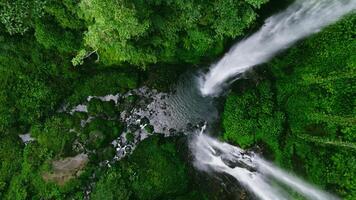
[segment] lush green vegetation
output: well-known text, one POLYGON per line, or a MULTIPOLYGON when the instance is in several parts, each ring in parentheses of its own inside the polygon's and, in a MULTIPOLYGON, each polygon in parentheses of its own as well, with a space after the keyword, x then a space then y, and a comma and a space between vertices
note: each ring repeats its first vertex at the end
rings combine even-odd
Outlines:
MULTIPOLYGON (((88 106, 88 113, 76 113, 72 115, 58 112, 65 105, 71 107, 85 101, 88 96, 97 96, 125 92, 143 83, 159 89, 166 89, 168 84, 186 69, 179 67, 188 64, 198 64, 207 59, 214 59, 223 52, 230 40, 243 35, 243 31, 250 27, 259 15, 255 12, 268 0, 222 1, 212 1, 208 2, 197 0, 180 1, 140 0, 131 1, 97 0, 44 0, 0 0, 0 108, 0 199, 83 199, 84 192, 91 182, 97 182, 91 195, 93 199, 154 199, 161 198, 200 199, 204 196, 192 189, 187 164, 180 159, 176 151, 174 141, 163 145, 161 139, 153 139, 149 142, 144 142, 131 157, 110 169, 99 167, 99 162, 113 157, 114 149, 109 143, 122 133, 123 124, 117 121, 121 108, 115 108, 112 102, 91 101, 88 106), (83 152, 83 147, 89 152, 89 162, 79 177, 72 179, 64 185, 54 183, 48 174, 56 170, 52 165, 52 161, 71 157, 83 152), (23 145, 18 135, 30 132, 36 141, 23 145), (87 120, 88 115, 98 116, 83 128, 80 124, 82 120, 87 120), (93 180, 90 176, 94 173, 100 176, 93 180)), ((126 106, 134 102, 126 101, 126 106)))
MULTIPOLYGON (((225 39, 242 35, 243 31, 256 19, 255 9, 259 7, 268 0, 246 0, 238 2, 226 0, 221 2, 215 0, 208 2, 197 0, 179 1, 169 1, 151 0, 147 1, 139 0, 130 1, 94 0, 82 0, 78 5, 79 9, 78 14, 88 25, 88 30, 85 34, 84 39, 84 49, 76 56, 79 60, 87 53, 93 51, 100 55, 100 60, 107 65, 128 63, 145 68, 147 65, 155 63, 196 63, 202 59, 217 55, 223 51, 225 39)), ((76 61, 75 64, 81 63, 76 61)))
POLYGON ((356 199, 356 180, 352 177, 356 177, 356 137, 355 133, 356 127, 356 92, 355 88, 356 78, 356 59, 355 55, 356 47, 355 35, 356 23, 356 16, 352 15, 298 45, 272 61, 268 65, 259 67, 252 76, 255 80, 244 80, 237 83, 233 91, 227 99, 223 116, 223 124, 225 128, 224 138, 229 141, 237 143, 245 148, 258 144, 269 158, 305 177, 311 181, 340 195, 346 199, 356 199))
MULTIPOLYGON (((112 101, 104 102, 94 99, 88 103, 88 113, 77 113, 60 112, 66 105, 70 108, 86 101, 88 96, 100 96, 125 92, 143 85, 165 90, 186 70, 217 59, 235 40, 258 26, 259 16, 267 16, 279 6, 281 0, 130 0, 0 0, 0 199, 16 200, 37 199, 83 199, 87 190, 91 199, 163 199, 182 200, 223 199, 226 192, 215 183, 199 177, 191 166, 184 139, 153 137, 141 143, 133 154, 109 167, 101 162, 114 158, 115 148, 109 143, 122 133, 124 124, 118 120, 122 107, 115 106, 112 101), (55 172, 54 161, 73 157, 82 153, 89 154, 89 162, 70 176, 74 176, 62 185, 47 175, 55 172), (37 140, 24 145, 18 135, 29 132, 37 140), (96 116, 84 128, 80 124, 90 116, 96 116)), ((315 183, 349 199, 356 199, 356 157, 356 111, 355 102, 356 56, 355 32, 356 16, 351 16, 302 43, 255 72, 254 79, 239 81, 227 99, 223 116, 224 139, 247 148, 258 144, 269 158, 305 177, 315 183)), ((133 97, 122 102, 122 106, 131 106, 136 101, 133 97)), ((129 134, 128 138, 134 141, 134 136, 129 134)))
POLYGON ((203 58, 213 58, 222 53, 227 41, 243 34, 243 31, 253 23, 257 16, 255 11, 267 0, 249 0, 238 2, 228 0, 224 1, 212 1, 208 3, 196 0, 182 1, 115 1, 111 0, 101 1, 88 0, 76 1, 63 0, 59 1, 49 0, 44 1, 32 0, 28 1, 22 0, 1 0, 0 5, 0 56, 1 74, 0 79, 2 83, 0 90, 0 129, 2 134, 14 127, 21 127, 23 131, 36 121, 42 121, 63 103, 66 98, 74 93, 70 100, 76 102, 94 93, 102 94, 114 91, 123 91, 118 86, 129 88, 135 87, 133 71, 131 66, 135 65, 134 69, 144 69, 155 63, 162 65, 191 63, 198 64, 203 58), (81 88, 82 82, 90 82, 85 88, 81 88), (108 74, 112 79, 106 80, 108 74), (80 64, 85 66, 76 66, 80 64))
POLYGON ((92 195, 94 199, 146 199, 169 198, 172 196, 178 196, 189 192, 188 183, 189 178, 187 172, 187 168, 183 161, 179 157, 177 153, 177 148, 174 143, 168 142, 163 138, 152 137, 151 139, 143 141, 133 154, 129 159, 121 162, 115 168, 108 171, 98 182, 92 195))

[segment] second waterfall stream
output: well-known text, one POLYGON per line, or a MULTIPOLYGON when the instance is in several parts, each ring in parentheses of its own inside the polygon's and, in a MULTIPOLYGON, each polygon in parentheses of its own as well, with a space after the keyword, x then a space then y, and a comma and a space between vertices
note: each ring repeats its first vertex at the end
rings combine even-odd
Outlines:
MULTIPOLYGON (((215 64, 211 66, 208 72, 198 77, 198 87, 202 96, 210 98, 218 96, 230 83, 236 79, 237 75, 244 73, 252 67, 266 62, 279 52, 289 47, 297 41, 321 30, 322 28, 335 22, 345 15, 356 10, 356 0, 297 0, 284 11, 273 16, 267 19, 260 30, 233 46, 229 52, 219 61, 215 64)), ((221 142, 204 134, 206 127, 202 127, 201 133, 197 134, 191 142, 190 147, 195 159, 195 166, 199 169, 203 170, 209 173, 213 172, 229 174, 259 199, 267 200, 292 199, 285 187, 276 186, 276 183, 286 186, 291 190, 295 191, 305 198, 319 200, 338 199, 338 198, 317 188, 295 176, 290 174, 268 162, 252 152, 246 152, 239 148, 226 143, 221 142)))
POLYGON ((201 131, 191 142, 190 148, 195 158, 195 166, 199 169, 209 173, 212 172, 225 173, 234 177, 240 184, 248 189, 252 194, 260 199, 267 200, 283 200, 292 199, 288 192, 277 186, 274 182, 279 183, 288 187, 292 190, 297 192, 302 196, 308 199, 315 200, 334 200, 339 199, 335 196, 323 191, 295 176, 290 174, 258 156, 252 152, 247 152, 239 148, 226 143, 221 142, 204 134, 205 127, 203 127, 201 131))

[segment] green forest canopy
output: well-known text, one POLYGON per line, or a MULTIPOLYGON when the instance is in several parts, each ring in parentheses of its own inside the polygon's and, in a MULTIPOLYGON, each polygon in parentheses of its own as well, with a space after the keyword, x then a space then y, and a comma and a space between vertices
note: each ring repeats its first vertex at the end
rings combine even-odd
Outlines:
POLYGON ((225 129, 224 139, 238 144, 245 148, 258 144, 263 147, 270 157, 284 167, 292 169, 311 181, 340 195, 346 199, 354 199, 356 195, 356 166, 356 89, 355 85, 356 81, 356 42, 355 38, 356 22, 356 16, 352 15, 332 26, 327 28, 319 34, 308 39, 259 69, 254 76, 258 77, 254 83, 246 83, 252 80, 236 82, 237 87, 244 85, 248 87, 236 88, 227 99, 223 116, 223 125, 225 129))
MULTIPOLYGON (((96 183, 91 195, 92 199, 219 199, 221 193, 212 194, 198 186, 191 177, 191 165, 180 157, 184 152, 177 147, 178 140, 153 138, 140 144, 133 155, 109 169, 98 168, 99 162, 111 156, 113 151, 109 146, 108 141, 122 132, 122 124, 103 120, 93 121, 87 128, 76 135, 68 133, 70 129, 87 116, 79 115, 70 116, 56 113, 65 102, 75 105, 85 100, 87 96, 122 92, 149 83, 159 88, 165 87, 167 74, 174 74, 183 66, 194 66, 217 59, 229 46, 232 40, 243 36, 258 25, 256 20, 281 2, 276 0, 164 0, 14 0, 0 0, 0 144, 0 199, 83 199, 85 188, 91 181, 96 183), (43 174, 51 170, 51 161, 76 154, 71 148, 76 141, 87 141, 88 148, 96 150, 97 154, 91 156, 90 161, 81 175, 62 186, 43 180, 43 174), (18 136, 29 131, 38 140, 24 146, 18 136), (90 138, 93 132, 102 138, 97 141, 90 138), (93 172, 99 175, 96 179, 89 178, 93 172), (151 75, 159 70, 159 76, 151 75), (145 80, 152 76, 154 80, 145 80)), ((261 147, 266 157, 304 177, 314 183, 347 199, 356 199, 356 152, 356 90, 355 86, 356 78, 356 32, 356 18, 354 14, 309 39, 297 45, 269 63, 258 68, 254 74, 255 78, 237 82, 226 100, 222 121, 224 129, 223 139, 246 148, 257 145, 261 147)), ((110 105, 93 105, 90 112, 111 116, 119 113, 110 111, 110 105)))

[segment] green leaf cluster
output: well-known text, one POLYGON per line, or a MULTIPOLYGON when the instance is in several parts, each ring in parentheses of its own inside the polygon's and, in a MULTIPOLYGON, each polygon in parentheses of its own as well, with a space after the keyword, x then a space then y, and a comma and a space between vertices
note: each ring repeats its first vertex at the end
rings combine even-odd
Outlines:
POLYGON ((257 86, 251 86, 241 94, 235 92, 229 95, 225 107, 223 123, 225 130, 224 138, 239 144, 244 147, 258 145, 272 156, 269 157, 283 166, 289 168, 313 182, 337 194, 346 199, 352 199, 356 198, 355 188, 356 182, 354 178, 356 174, 355 161, 356 163, 356 137, 355 133, 356 127, 356 90, 355 86, 356 78, 356 62, 355 58, 356 46, 355 36, 356 16, 350 15, 338 23, 327 28, 320 33, 306 40, 261 68, 265 69, 269 73, 259 73, 263 80, 257 82, 257 86))
POLYGON ((96 50, 100 57, 100 61, 106 65, 110 65, 127 63, 144 68, 151 64, 158 63, 176 63, 180 62, 191 63, 196 63, 200 61, 204 58, 208 58, 222 53, 225 41, 242 35, 243 31, 251 25, 255 20, 257 15, 255 10, 268 0, 240 1, 225 0, 223 1, 211 1, 207 2, 199 0, 188 0, 169 1, 151 0, 147 1, 137 0, 131 1, 119 0, 115 1, 109 0, 82 0, 79 4, 80 11, 78 15, 85 20, 88 26, 84 39, 84 46, 88 49, 96 50))
POLYGON ((124 199, 153 199, 168 198, 172 196, 178 196, 189 192, 188 183, 189 180, 187 166, 180 158, 175 145, 172 141, 168 141, 164 138, 156 137, 151 137, 141 143, 130 157, 120 162, 107 172, 98 182, 92 195, 92 199, 124 199))

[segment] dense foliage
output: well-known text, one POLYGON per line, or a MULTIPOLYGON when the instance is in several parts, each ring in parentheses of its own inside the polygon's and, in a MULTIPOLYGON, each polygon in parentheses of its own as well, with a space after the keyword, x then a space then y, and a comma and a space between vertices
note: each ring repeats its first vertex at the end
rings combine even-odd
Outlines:
POLYGON ((256 144, 263 148, 265 152, 282 166, 290 168, 315 183, 335 192, 346 199, 355 199, 356 177, 356 137, 355 133, 356 125, 356 103, 355 99, 356 93, 355 85, 356 79, 356 59, 355 55, 356 49, 355 33, 356 27, 356 15, 351 15, 340 22, 326 29, 322 32, 298 45, 260 69, 253 76, 260 76, 254 81, 240 81, 238 87, 229 96, 225 105, 223 124, 225 128, 224 139, 237 143, 243 147, 250 147, 256 144))
POLYGON ((118 1, 109 0, 103 1, 88 0, 76 1, 63 0, 59 1, 49 0, 43 1, 33 0, 29 1, 21 0, 12 1, 6 0, 0 0, 0 7, 0 61, 1 79, 0 100, 0 129, 2 133, 16 126, 26 130, 33 122, 47 118, 77 86, 84 81, 91 81, 92 88, 77 88, 76 90, 90 90, 82 93, 82 98, 93 90, 108 91, 108 84, 127 84, 131 87, 133 83, 128 83, 124 75, 118 75, 116 82, 100 83, 103 89, 97 87, 96 81, 106 81, 98 70, 104 65, 115 65, 116 72, 123 68, 128 68, 130 63, 142 69, 153 63, 158 63, 162 64, 184 62, 196 63, 205 57, 215 56, 222 52, 226 41, 242 34, 244 30, 253 23, 257 15, 255 11, 267 0, 242 1, 238 2, 228 0, 224 1, 212 1, 208 3, 194 0, 186 1, 118 1), (97 76, 92 80, 87 79, 92 75, 97 76), (86 63, 81 67, 72 66, 86 63))
POLYGON ((187 168, 177 154, 177 147, 172 143, 167 143, 167 141, 162 138, 153 137, 153 138, 144 141, 140 144, 139 148, 135 150, 132 156, 127 161, 123 161, 114 169, 108 171, 106 175, 99 180, 92 195, 94 199, 154 199, 161 198, 165 199, 171 196, 178 196, 184 194, 189 190, 188 185, 189 178, 187 172, 187 168))
MULTIPOLYGON (((98 53, 102 62, 107 65, 127 63, 144 67, 153 63, 175 63, 179 62, 196 63, 203 58, 208 58, 222 53, 226 39, 242 35, 243 31, 256 19, 255 9, 259 8, 262 4, 267 2, 267 0, 256 0, 232 1, 228 0, 220 1, 215 0, 207 2, 199 0, 181 0, 169 1, 153 0, 145 1, 141 0, 127 1, 121 0, 117 1, 107 0, 82 0, 79 4, 79 16, 84 19, 89 26, 84 38, 85 51, 89 52, 94 51, 98 53)), ((77 54, 80 57, 86 54, 77 54)))
MULTIPOLYGON (((182 70, 169 64, 199 63, 202 59, 215 57, 223 52, 227 41, 242 35, 244 30, 252 25, 257 16, 256 10, 268 0, 222 1, 211 1, 207 3, 199 0, 179 1, 159 1, 69 0, 0 0, 0 108, 0 199, 82 199, 85 191, 90 181, 97 181, 89 178, 91 174, 107 174, 99 178, 91 198, 128 198, 153 199, 169 195, 193 198, 203 197, 199 192, 188 189, 187 167, 178 157, 173 143, 158 145, 158 138, 143 144, 131 158, 109 170, 97 166, 105 159, 112 159, 114 150, 109 141, 121 134, 123 124, 110 119, 116 119, 120 112, 109 102, 91 101, 88 106, 88 114, 78 113, 69 115, 60 110, 79 104, 89 97, 118 93, 125 93, 128 89, 136 88, 141 81, 156 88, 166 88, 172 73, 176 78, 182 70), (82 152, 84 147, 88 151, 90 161, 80 176, 67 182, 64 186, 51 181, 56 174, 51 162, 64 158, 68 158, 82 152), (23 145, 18 134, 30 133, 37 140, 23 145), (81 124, 89 115, 98 116, 83 128, 81 124), (121 185, 125 188, 119 194, 117 189, 121 185), (148 68, 148 72, 137 71, 148 68), (156 62, 158 67, 150 68, 156 62), (124 176, 127 180, 116 179, 124 176)), ((133 102, 127 101, 124 105, 128 105, 133 102)))
MULTIPOLYGON (((217 59, 235 40, 246 35, 249 30, 258 27, 259 16, 267 16, 290 0, 90 0, 0 0, 0 199, 10 200, 45 199, 145 199, 192 200, 225 199, 226 191, 215 182, 207 178, 200 179, 190 162, 184 138, 151 137, 139 144, 131 155, 111 165, 105 162, 114 158, 115 150, 111 142, 123 132, 124 123, 118 120, 124 107, 134 106, 135 97, 126 98, 118 107, 113 102, 94 99, 87 104, 87 112, 70 113, 67 109, 86 101, 89 96, 100 96, 119 93, 123 94, 132 89, 145 85, 164 91, 186 70, 217 59), (53 163, 73 158, 82 154, 88 155, 88 162, 84 162, 73 171, 58 170, 53 163), (24 144, 18 135, 29 133, 36 140, 24 144)), ((246 148, 258 145, 266 156, 317 184, 348 199, 356 199, 356 165, 355 108, 356 56, 355 32, 356 17, 353 15, 302 43, 256 71, 253 75, 254 79, 239 81, 227 99, 223 116, 224 139, 246 148)), ((127 139, 134 140, 133 135, 128 134, 127 139)), ((153 132, 151 125, 146 128, 153 132)))

